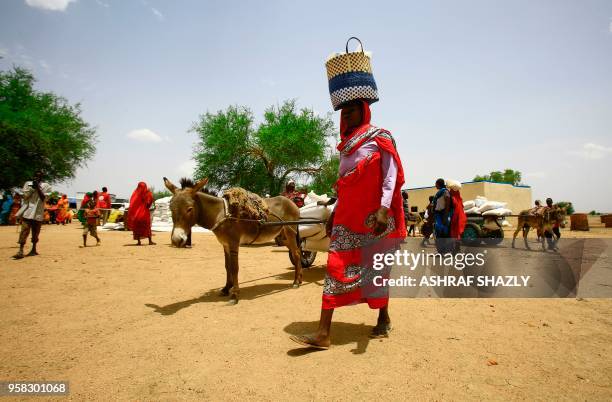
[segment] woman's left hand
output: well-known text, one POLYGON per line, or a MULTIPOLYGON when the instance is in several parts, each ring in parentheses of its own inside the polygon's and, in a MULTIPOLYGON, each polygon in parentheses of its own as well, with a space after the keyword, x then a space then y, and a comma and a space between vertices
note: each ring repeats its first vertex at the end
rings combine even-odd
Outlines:
POLYGON ((388 226, 388 208, 382 206, 376 211, 375 215, 376 221, 374 229, 374 234, 379 235, 386 231, 388 226))

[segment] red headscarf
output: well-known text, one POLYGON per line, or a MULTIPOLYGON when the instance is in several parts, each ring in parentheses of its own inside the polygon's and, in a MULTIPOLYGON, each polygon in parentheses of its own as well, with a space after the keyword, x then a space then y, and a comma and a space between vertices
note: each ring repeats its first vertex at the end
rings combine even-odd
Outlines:
POLYGON ((133 232, 134 236, 149 237, 151 233, 151 221, 149 209, 153 202, 153 197, 145 182, 139 182, 137 187, 131 196, 128 215, 128 226, 133 232))

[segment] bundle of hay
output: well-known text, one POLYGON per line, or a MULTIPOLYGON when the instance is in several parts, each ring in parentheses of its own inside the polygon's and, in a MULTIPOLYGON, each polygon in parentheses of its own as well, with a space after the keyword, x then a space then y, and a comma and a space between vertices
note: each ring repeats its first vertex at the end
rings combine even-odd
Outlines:
POLYGON ((261 197, 242 188, 236 187, 226 190, 223 194, 223 198, 227 199, 229 212, 230 216, 239 219, 260 220, 267 219, 269 210, 263 199, 261 197))

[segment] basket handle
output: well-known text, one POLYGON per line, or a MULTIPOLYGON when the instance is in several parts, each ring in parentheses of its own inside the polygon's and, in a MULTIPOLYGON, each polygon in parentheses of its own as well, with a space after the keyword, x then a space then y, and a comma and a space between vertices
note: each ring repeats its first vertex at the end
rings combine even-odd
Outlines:
POLYGON ((349 53, 348 48, 349 42, 353 39, 357 40, 359 43, 361 47, 361 52, 364 53, 363 45, 360 39, 356 37, 351 37, 347 40, 346 47, 346 53, 349 53))

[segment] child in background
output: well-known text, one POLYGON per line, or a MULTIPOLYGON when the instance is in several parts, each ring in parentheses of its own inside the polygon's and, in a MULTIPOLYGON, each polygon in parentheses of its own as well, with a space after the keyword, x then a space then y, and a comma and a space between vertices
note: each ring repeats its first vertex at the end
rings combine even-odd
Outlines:
POLYGON ((101 241, 97 234, 97 222, 100 215, 99 209, 96 206, 96 200, 92 198, 86 203, 85 208, 85 217, 86 219, 83 225, 83 247, 86 247, 87 237, 88 233, 97 240, 96 246, 100 245, 101 241))

